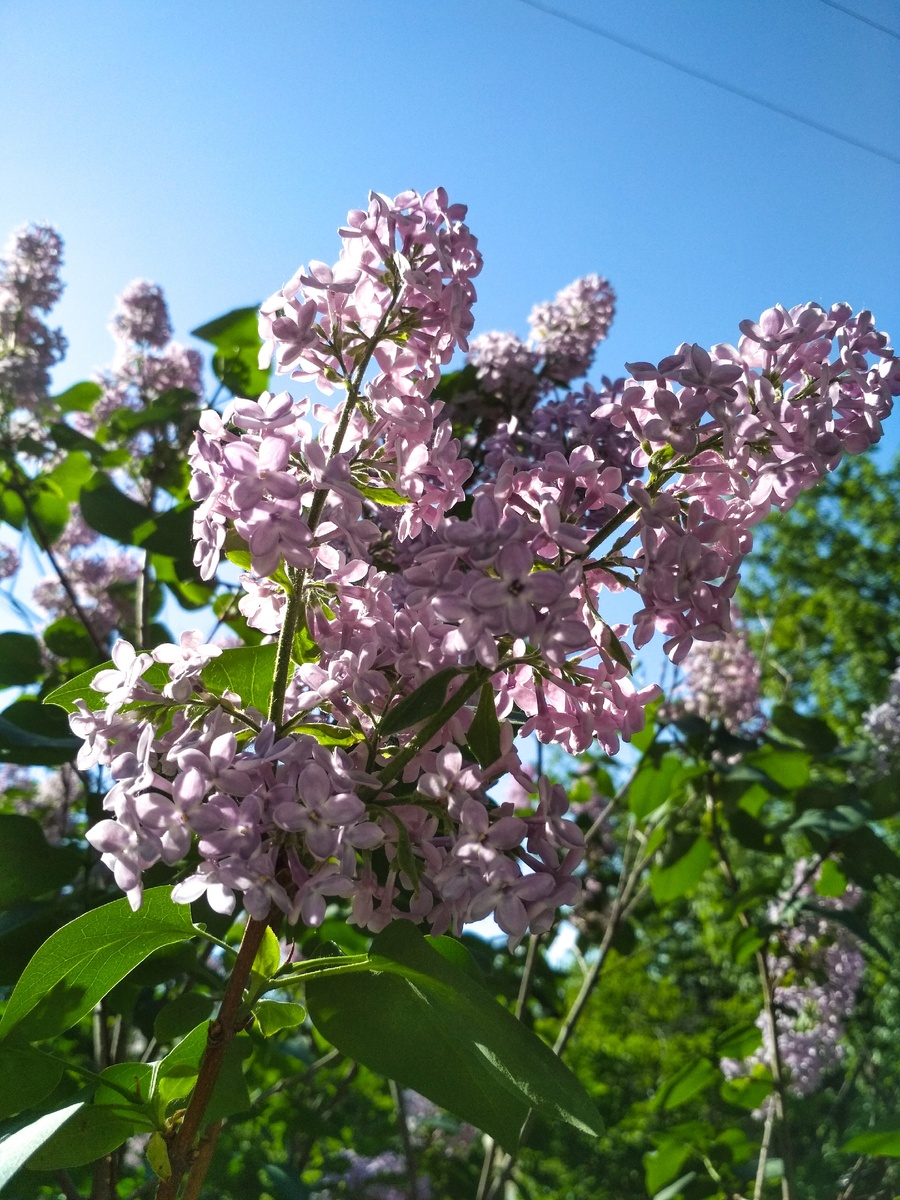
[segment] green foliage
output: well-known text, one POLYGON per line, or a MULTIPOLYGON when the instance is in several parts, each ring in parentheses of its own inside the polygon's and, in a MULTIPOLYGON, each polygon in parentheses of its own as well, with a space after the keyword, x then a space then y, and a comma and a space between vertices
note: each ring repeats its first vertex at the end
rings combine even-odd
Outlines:
POLYGON ((155 950, 187 939, 194 933, 189 908, 172 903, 168 887, 145 891, 142 907, 134 913, 127 899, 118 900, 82 915, 56 932, 42 945, 19 980, 7 1004, 0 1025, 0 1041, 16 1031, 16 1040, 45 1040, 68 1029, 97 1004, 124 977, 155 950))
POLYGON ((801 708, 813 702, 844 738, 857 732, 863 712, 883 699, 900 650, 900 476, 897 465, 882 468, 872 456, 854 456, 847 459, 813 491, 802 494, 788 514, 777 514, 760 527, 749 570, 737 597, 744 611, 755 623, 751 641, 764 664, 767 692, 775 697, 789 696, 801 708))
POLYGON ((551 1051, 495 1001, 470 975, 457 969, 444 955, 436 953, 413 925, 396 921, 375 938, 365 974, 337 971, 309 980, 306 991, 310 1015, 318 1031, 345 1053, 381 1073, 419 1091, 512 1149, 531 1107, 546 1118, 566 1122, 587 1133, 599 1133, 601 1124, 593 1104, 551 1051))
POLYGON ((261 342, 258 332, 258 305, 233 310, 193 330, 191 334, 215 346, 212 365, 215 375, 233 394, 256 399, 268 386, 268 372, 259 368, 258 359, 261 342))

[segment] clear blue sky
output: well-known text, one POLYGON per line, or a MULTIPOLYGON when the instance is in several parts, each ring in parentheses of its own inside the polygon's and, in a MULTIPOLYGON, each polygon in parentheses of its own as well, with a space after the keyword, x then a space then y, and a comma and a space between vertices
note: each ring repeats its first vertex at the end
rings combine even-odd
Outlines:
MULTIPOLYGON (((443 183, 469 210, 487 262, 479 286, 478 327, 524 330, 528 308, 581 273, 606 273, 620 294, 620 313, 598 365, 612 375, 626 359, 660 357, 682 340, 732 340, 739 320, 774 302, 847 301, 867 308, 900 341, 900 168, 512 0, 269 0, 253 3, 224 0, 0 0, 0 236, 25 219, 51 220, 67 239, 67 293, 57 312, 72 345, 57 382, 67 384, 108 360, 112 349, 105 326, 115 293, 138 274, 165 285, 179 335, 228 308, 258 301, 286 280, 301 261, 336 256, 335 228, 371 187, 389 192, 443 183)), ((815 0, 628 0, 555 0, 559 8, 900 155, 900 41, 815 0)), ((900 32, 900 5, 890 0, 845 0, 860 13, 900 32)))

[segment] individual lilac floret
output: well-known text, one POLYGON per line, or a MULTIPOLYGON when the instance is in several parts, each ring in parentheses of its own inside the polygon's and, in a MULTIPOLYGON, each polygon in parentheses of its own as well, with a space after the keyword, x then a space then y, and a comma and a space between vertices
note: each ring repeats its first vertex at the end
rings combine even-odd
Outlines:
POLYGON ((67 343, 60 329, 50 330, 38 314, 48 312, 60 297, 63 287, 59 275, 62 261, 62 239, 50 225, 36 224, 21 227, 12 234, 0 262, 0 405, 6 409, 25 408, 36 412, 45 408, 51 368, 64 357, 67 343))
POLYGON ((169 342, 172 336, 172 329, 166 301, 161 287, 144 279, 136 279, 130 283, 116 301, 116 308, 111 320, 110 329, 117 341, 142 345, 159 350, 169 342))

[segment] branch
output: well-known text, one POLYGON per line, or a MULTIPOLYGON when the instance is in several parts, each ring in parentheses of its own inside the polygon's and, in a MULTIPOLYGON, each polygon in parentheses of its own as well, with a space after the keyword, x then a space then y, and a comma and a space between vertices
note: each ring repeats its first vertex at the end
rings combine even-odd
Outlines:
POLYGON ((182 1179, 190 1168, 196 1139, 229 1045, 243 1024, 241 1010, 243 994, 268 922, 251 918, 246 925, 239 953, 216 1019, 210 1022, 206 1047, 195 1087, 180 1125, 169 1145, 169 1156, 172 1172, 169 1178, 160 1182, 155 1200, 176 1200, 182 1179))

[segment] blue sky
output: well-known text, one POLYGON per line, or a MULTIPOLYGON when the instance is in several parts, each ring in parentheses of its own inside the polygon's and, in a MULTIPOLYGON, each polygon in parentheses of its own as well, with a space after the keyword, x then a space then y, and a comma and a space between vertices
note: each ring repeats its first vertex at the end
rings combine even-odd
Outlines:
MULTIPOLYGON (((839 142, 514 0, 363 0, 235 2, 231 0, 0 0, 0 236, 25 219, 50 220, 67 239, 66 294, 56 313, 71 340, 69 357, 56 374, 62 388, 112 357, 106 323, 116 294, 137 275, 165 286, 178 335, 231 308, 259 302, 311 257, 332 261, 339 249, 335 229, 372 188, 390 193, 440 184, 466 204, 484 255, 476 328, 527 331, 527 311, 577 276, 593 271, 608 275, 619 295, 619 314, 597 368, 614 376, 628 360, 661 358, 682 341, 733 341, 739 321, 774 303, 846 301, 867 309, 900 342, 900 166, 839 142)), ((900 38, 892 38, 818 0, 628 0, 554 0, 566 12, 898 155, 900 145, 900 38)), ((900 6, 890 0, 847 0, 859 13, 900 32, 900 6)), ((900 446, 900 416, 894 416, 885 442, 900 446)))
MULTIPOLYGON (((285 281, 301 261, 336 256, 335 228, 371 187, 389 192, 442 184, 469 208, 487 263, 479 284, 478 327, 524 330, 528 309, 581 273, 604 272, 620 293, 619 315, 598 367, 613 375, 625 360, 660 357, 682 341, 732 340, 739 321, 772 303, 847 301, 873 310, 881 325, 900 339, 900 166, 836 141, 513 0, 270 1, 182 0, 0 0, 0 236, 25 219, 51 220, 66 237, 68 289, 57 312, 72 345, 57 382, 66 385, 109 359, 112 347, 105 326, 115 294, 136 275, 165 285, 179 335, 228 308, 258 301, 285 281)), ((565 11, 900 155, 900 42, 816 0, 698 0, 677 4, 670 0, 557 0, 565 11)), ((847 0, 857 11, 900 32, 900 6, 888 0, 847 0)))

